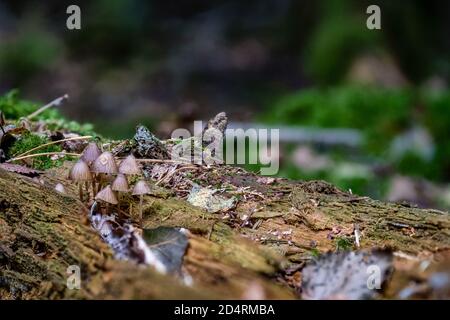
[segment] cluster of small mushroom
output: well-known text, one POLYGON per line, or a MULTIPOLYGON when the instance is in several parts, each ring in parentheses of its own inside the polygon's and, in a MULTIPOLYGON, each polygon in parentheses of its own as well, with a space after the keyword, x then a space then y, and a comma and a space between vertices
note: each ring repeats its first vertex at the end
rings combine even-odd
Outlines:
POLYGON ((89 183, 92 187, 92 194, 95 200, 106 203, 107 208, 109 204, 118 205, 119 201, 115 193, 119 194, 132 192, 132 195, 136 195, 140 196, 139 213, 139 218, 142 219, 142 209, 143 195, 150 193, 150 189, 147 183, 143 180, 138 181, 131 191, 127 177, 133 177, 141 175, 141 171, 134 156, 130 154, 118 164, 111 152, 101 152, 96 143, 91 142, 85 149, 80 159, 71 169, 69 175, 70 180, 78 184, 80 197, 81 201, 90 201, 89 183), (87 199, 84 199, 83 184, 86 188, 87 199))

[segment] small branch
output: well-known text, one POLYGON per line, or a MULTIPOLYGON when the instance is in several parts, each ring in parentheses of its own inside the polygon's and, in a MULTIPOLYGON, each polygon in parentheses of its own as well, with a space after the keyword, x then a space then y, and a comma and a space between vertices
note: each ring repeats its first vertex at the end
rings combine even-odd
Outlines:
POLYGON ((59 106, 69 98, 69 97, 66 93, 65 95, 58 98, 57 98, 46 105, 45 105, 37 110, 26 117, 29 121, 30 120, 46 110, 50 108, 55 106, 55 107, 59 106))
POLYGON ((186 158, 186 161, 175 160, 163 159, 136 159, 136 161, 141 162, 159 163, 167 163, 184 164, 191 164, 186 158))
POLYGON ((93 137, 91 136, 79 136, 81 137, 76 137, 58 140, 59 141, 54 141, 44 144, 41 145, 31 149, 17 156, 17 157, 21 157, 29 154, 35 151, 50 145, 57 144, 62 142, 80 140, 90 139, 93 137))
POLYGON ((59 155, 70 156, 79 157, 82 155, 80 154, 73 153, 59 152, 47 152, 45 153, 40 153, 34 154, 18 157, 13 158, 8 160, 7 162, 10 162, 32 158, 40 156, 59 155))
POLYGON ((358 224, 354 224, 354 229, 355 241, 357 248, 360 248, 360 235, 359 226, 358 224))
POLYGON ((171 173, 168 174, 156 182, 155 185, 159 185, 160 183, 165 181, 169 182, 172 177, 177 173, 183 170, 188 170, 186 169, 194 170, 198 170, 198 167, 192 166, 183 166, 185 167, 181 167, 175 170, 171 173))

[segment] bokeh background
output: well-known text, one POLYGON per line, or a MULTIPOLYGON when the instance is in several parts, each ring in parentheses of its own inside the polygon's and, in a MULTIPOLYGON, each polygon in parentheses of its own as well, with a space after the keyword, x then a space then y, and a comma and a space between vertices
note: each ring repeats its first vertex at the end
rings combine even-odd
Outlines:
POLYGON ((162 137, 168 137, 174 128, 189 128, 194 120, 206 120, 220 111, 226 111, 233 125, 281 127, 282 136, 280 176, 296 179, 324 179, 355 193, 392 201, 406 201, 422 206, 450 209, 450 2, 438 0, 424 1, 296 1, 292 0, 214 1, 142 1, 132 0, 50 1, 0 0, 0 95, 17 94, 27 99, 45 103, 65 93, 71 96, 70 102, 62 106, 62 113, 69 118, 94 124, 97 132, 115 138, 130 138, 137 122, 146 124, 162 137), (82 31, 69 31, 66 27, 66 9, 69 4, 79 4, 82 12, 82 31), (367 30, 365 9, 372 3, 381 6, 382 30, 367 30))

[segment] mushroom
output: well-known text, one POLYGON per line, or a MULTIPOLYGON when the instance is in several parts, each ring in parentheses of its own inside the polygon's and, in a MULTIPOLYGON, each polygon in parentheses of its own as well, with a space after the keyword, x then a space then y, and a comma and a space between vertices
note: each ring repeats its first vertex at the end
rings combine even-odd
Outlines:
POLYGON ((69 176, 70 180, 71 180, 79 184, 79 192, 80 200, 83 200, 82 183, 84 182, 87 184, 93 179, 89 167, 84 161, 80 159, 75 164, 70 171, 69 176))
POLYGON ((129 187, 127 179, 124 174, 118 174, 112 184, 112 190, 114 191, 123 192, 127 192, 129 191, 129 187))
POLYGON ((101 151, 100 150, 95 142, 92 142, 87 145, 82 154, 81 159, 83 160, 90 165, 101 155, 101 151))
POLYGON ((131 154, 125 158, 120 164, 118 169, 120 174, 121 173, 127 175, 139 175, 140 173, 140 169, 138 165, 135 157, 131 154))
MULTIPOLYGON (((90 142, 85 148, 82 154, 81 159, 85 161, 90 167, 96 159, 101 155, 101 151, 100 150, 95 142, 90 142)), ((92 183, 93 195, 95 195, 96 189, 95 183, 96 179, 95 173, 93 173, 93 179, 92 183)))
POLYGON ((60 183, 59 183, 57 184, 56 185, 54 189, 58 192, 61 193, 64 193, 62 194, 66 193, 65 187, 60 183))
POLYGON ((109 206, 109 204, 113 204, 114 205, 119 203, 115 194, 112 190, 110 185, 109 185, 105 187, 105 188, 98 192, 96 196, 95 195, 95 200, 105 202, 107 205, 107 210, 109 206))
POLYGON ((99 190, 101 187, 102 183, 102 179, 101 174, 111 175, 112 174, 116 174, 118 171, 116 163, 114 157, 111 152, 104 152, 93 162, 92 167, 92 171, 96 173, 97 174, 99 174, 97 178, 99 181, 99 190))
MULTIPOLYGON (((118 174, 112 184, 112 190, 118 192, 119 198, 119 203, 120 201, 120 193, 124 193, 129 191, 129 187, 127 179, 125 175, 123 174, 118 174)), ((119 205, 119 210, 120 208, 120 203, 119 205)))
POLYGON ((138 195, 140 196, 139 211, 139 218, 141 222, 142 220, 142 209, 143 199, 143 195, 146 194, 150 193, 150 188, 147 183, 143 180, 141 180, 137 182, 133 189, 132 195, 138 195))

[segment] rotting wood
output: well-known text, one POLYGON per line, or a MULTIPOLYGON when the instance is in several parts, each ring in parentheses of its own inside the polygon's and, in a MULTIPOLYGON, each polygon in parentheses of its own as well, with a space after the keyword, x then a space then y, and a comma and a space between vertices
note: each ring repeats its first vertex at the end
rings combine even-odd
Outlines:
MULTIPOLYGON (((221 166, 202 170, 204 185, 230 184, 238 188, 248 188, 259 195, 249 193, 246 201, 240 201, 229 219, 223 214, 211 214, 192 206, 169 189, 162 198, 160 194, 144 196, 143 227, 170 226, 183 227, 191 231, 190 245, 183 263, 195 283, 190 287, 184 285, 178 280, 126 262, 114 260, 110 249, 90 227, 86 218, 86 207, 77 199, 75 187, 63 180, 65 167, 50 171, 38 178, 33 179, 0 169, 0 299, 114 298, 125 299, 169 298, 182 299, 205 298, 241 298, 249 284, 256 282, 260 284, 268 298, 298 298, 294 289, 286 284, 280 276, 288 266, 309 259, 311 250, 322 252, 336 249, 336 237, 353 237, 355 222, 359 226, 361 248, 384 247, 412 256, 429 257, 435 255, 447 255, 450 251, 450 216, 445 212, 406 207, 398 204, 386 203, 345 193, 324 182, 295 182, 279 179, 274 184, 264 185, 257 183, 258 176, 233 167, 221 166), (81 267, 82 281, 80 290, 69 290, 66 285, 68 265, 77 265, 81 267), (253 218, 249 222, 259 224, 257 228, 242 225, 240 217, 256 209, 260 215, 269 212, 267 219, 253 218), (53 187, 59 182, 65 183, 67 195, 56 192, 53 187)), ((400 279, 405 275, 397 271, 394 275, 400 279)), ((389 294, 395 297, 395 284, 389 294)))

